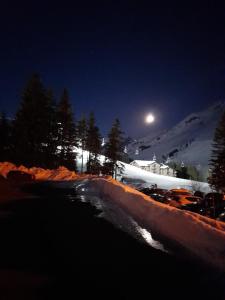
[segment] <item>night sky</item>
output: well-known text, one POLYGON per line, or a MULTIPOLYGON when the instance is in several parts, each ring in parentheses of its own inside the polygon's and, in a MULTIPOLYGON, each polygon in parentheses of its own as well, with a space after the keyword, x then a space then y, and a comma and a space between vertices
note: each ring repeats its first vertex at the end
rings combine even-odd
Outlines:
POLYGON ((56 3, 49 1, 5 1, 0 8, 0 109, 12 116, 18 107, 20 93, 30 75, 34 72, 40 73, 44 83, 53 89, 57 98, 64 87, 68 88, 76 117, 93 110, 103 135, 108 131, 114 118, 119 117, 124 131, 134 137, 142 136, 153 130, 170 127, 192 112, 200 110, 216 101, 225 97, 225 6, 213 4, 215 1, 206 1, 199 5, 181 1, 177 2, 165 1, 106 1, 95 1, 55 1, 56 3), (155 124, 146 126, 143 120, 146 112, 153 112, 157 118, 155 124))

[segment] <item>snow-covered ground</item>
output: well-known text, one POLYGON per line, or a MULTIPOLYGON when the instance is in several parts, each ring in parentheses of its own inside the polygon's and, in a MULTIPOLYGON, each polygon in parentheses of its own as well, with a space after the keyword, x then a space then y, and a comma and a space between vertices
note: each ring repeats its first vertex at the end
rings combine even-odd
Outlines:
POLYGON ((193 181, 179 178, 169 176, 165 176, 156 174, 149 172, 128 164, 122 164, 126 165, 122 176, 125 178, 125 182, 129 183, 134 186, 136 186, 140 184, 142 186, 150 186, 153 184, 157 184, 158 187, 166 189, 179 188, 185 188, 193 191, 197 190, 201 190, 202 192, 207 193, 211 191, 211 189, 208 183, 202 182, 193 181))
MULTIPOLYGON (((87 171, 86 170, 86 165, 88 160, 89 154, 89 152, 84 150, 83 152, 81 148, 75 148, 75 150, 73 151, 75 151, 77 155, 76 160, 77 164, 77 168, 79 172, 81 171, 82 161, 82 154, 83 156, 83 172, 87 171)), ((105 160, 105 156, 101 155, 99 155, 99 159, 101 163, 102 164, 103 164, 105 160)))
POLYGON ((225 224, 221 222, 210 219, 191 212, 180 210, 152 200, 147 196, 139 192, 112 179, 100 178, 91 178, 93 179, 85 180, 81 186, 83 191, 94 194, 99 197, 106 200, 109 199, 115 203, 134 219, 137 223, 142 224, 143 230, 152 230, 156 232, 170 240, 175 242, 183 247, 191 253, 212 265, 220 269, 225 270, 225 224))
MULTIPOLYGON (((88 202, 92 205, 96 207, 100 212, 97 216, 105 219, 111 223, 116 227, 126 232, 133 237, 143 243, 146 243, 152 247, 159 250, 166 252, 171 251, 159 241, 153 237, 151 231, 144 228, 133 219, 130 214, 128 214, 114 201, 109 198, 98 196, 95 189, 90 189, 87 179, 77 180, 79 181, 74 182, 73 186, 76 190, 77 194, 75 200, 73 196, 71 198, 71 202, 77 201, 77 195, 81 202, 88 202)), ((68 181, 68 183, 60 183, 61 188, 71 187, 71 185, 68 181)), ((58 183, 56 187, 59 187, 58 183)))
MULTIPOLYGON (((175 188, 186 188, 194 191, 196 190, 200 190, 206 193, 212 191, 207 183, 188 180, 167 176, 160 175, 149 172, 136 167, 129 164, 118 162, 118 164, 123 166, 122 174, 118 175, 118 179, 124 179, 124 183, 134 186, 150 186, 155 183, 160 188, 170 189, 175 188)), ((12 170, 17 170, 26 172, 34 175, 36 180, 51 180, 55 181, 64 180, 74 180, 80 177, 80 175, 72 171, 70 171, 64 167, 60 167, 55 170, 44 169, 35 167, 31 168, 27 168, 23 166, 16 167, 13 163, 5 162, 0 164, 0 175, 6 177, 8 172, 12 170)), ((79 172, 81 169, 81 160, 82 149, 76 149, 77 155, 77 167, 79 172)), ((83 161, 84 167, 83 171, 87 170, 86 169, 86 164, 88 157, 88 152, 83 150, 83 161)), ((104 155, 99 155, 101 163, 103 163, 105 159, 104 155)))
POLYGON ((21 165, 22 166, 17 166, 12 163, 8 162, 0 162, 0 175, 1 175, 6 178, 8 173, 11 171, 20 171, 28 173, 34 175, 36 180, 51 180, 55 181, 64 180, 73 180, 77 179, 78 175, 73 171, 70 171, 66 168, 62 166, 57 169, 53 170, 40 168, 37 167, 27 168, 21 165))
MULTIPOLYGON (((34 174, 39 180, 67 181, 68 184, 72 184, 82 182, 81 188, 84 193, 93 195, 106 201, 110 200, 120 208, 138 224, 141 225, 139 233, 151 242, 153 242, 149 233, 152 231, 164 236, 168 239, 177 243, 197 256, 217 267, 225 270, 225 223, 220 222, 191 212, 182 210, 157 202, 153 200, 129 186, 116 181, 109 177, 80 176, 62 167, 56 170, 45 170, 37 168, 32 168, 28 169, 22 166, 17 168, 15 165, 8 163, 0 163, 0 174, 5 177, 10 170, 16 170, 16 169, 34 174)), ((133 184, 140 181, 145 184, 157 183, 161 187, 171 188, 174 187, 189 187, 190 181, 177 178, 158 175, 145 171, 130 165, 125 165, 124 176, 131 179, 133 184)), ((208 188, 206 183, 199 183, 203 189, 208 188)))
MULTIPOLYGON (((195 191, 196 190, 200 190, 203 192, 207 193, 211 191, 211 189, 207 183, 188 180, 173 177, 169 176, 165 176, 152 173, 141 169, 126 163, 119 162, 118 164, 124 166, 124 169, 120 177, 118 175, 118 179, 124 178, 127 183, 134 186, 142 185, 143 186, 150 186, 153 184, 157 184, 158 187, 167 189, 178 188, 184 188, 195 191)), ((78 170, 81 170, 81 162, 82 150, 77 148, 77 164, 78 170)), ((86 164, 88 157, 88 152, 83 150, 83 158, 84 170, 86 170, 86 164)), ((99 157, 102 164, 104 162, 105 158, 102 154, 99 157)))
POLYGON ((225 102, 216 102, 215 104, 204 110, 197 113, 193 113, 180 122, 175 126, 168 130, 159 132, 155 131, 144 137, 136 140, 127 145, 128 155, 134 159, 139 159, 152 160, 153 155, 156 154, 157 160, 158 162, 162 162, 169 157, 173 161, 179 163, 183 162, 187 165, 194 165, 199 171, 205 180, 207 176, 209 159, 211 154, 212 146, 212 141, 216 127, 220 119, 225 108, 225 102), (139 155, 134 155, 137 149, 139 150, 139 155))

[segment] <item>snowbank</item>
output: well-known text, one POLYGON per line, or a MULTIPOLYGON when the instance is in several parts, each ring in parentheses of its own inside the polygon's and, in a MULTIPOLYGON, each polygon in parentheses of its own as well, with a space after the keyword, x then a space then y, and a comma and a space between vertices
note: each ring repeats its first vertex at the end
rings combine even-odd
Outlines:
POLYGON ((191 212, 180 210, 152 200, 147 196, 139 192, 112 179, 94 178, 88 181, 88 186, 100 195, 100 197, 114 201, 137 221, 142 223, 147 228, 151 229, 168 238, 178 243, 188 250, 192 253, 213 265, 224 270, 225 270, 225 224, 221 222, 215 221, 191 212))
POLYGON ((207 193, 211 191, 211 189, 208 183, 195 181, 188 180, 174 177, 161 175, 149 172, 128 164, 126 164, 122 163, 126 166, 125 167, 122 177, 133 180, 134 184, 136 179, 138 183, 138 181, 141 180, 145 182, 150 185, 152 184, 156 184, 161 188, 169 189, 176 188, 185 188, 191 190, 200 190, 205 193, 207 193))
POLYGON ((72 171, 69 171, 67 168, 63 167, 59 167, 58 169, 54 170, 45 169, 33 167, 34 168, 27 168, 23 166, 18 167, 13 164, 9 162, 2 162, 4 163, 0 163, 0 175, 1 175, 6 178, 8 173, 13 170, 23 171, 24 172, 34 175, 36 180, 52 180, 56 181, 63 180, 74 180, 78 177, 76 173, 72 171))

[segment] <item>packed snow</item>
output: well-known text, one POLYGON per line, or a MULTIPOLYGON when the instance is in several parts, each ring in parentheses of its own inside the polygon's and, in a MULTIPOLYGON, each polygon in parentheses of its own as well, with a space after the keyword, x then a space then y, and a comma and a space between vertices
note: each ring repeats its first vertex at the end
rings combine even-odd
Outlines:
POLYGON ((175 242, 183 247, 191 253, 214 266, 223 270, 225 270, 225 224, 191 212, 177 209, 155 201, 151 199, 147 196, 130 187, 124 185, 112 179, 98 178, 94 178, 86 181, 85 188, 88 190, 96 193, 96 195, 104 199, 113 201, 127 213, 137 222, 147 229, 157 232, 170 240, 175 242))
POLYGON ((56 181, 61 180, 74 180, 78 177, 76 173, 72 171, 69 171, 67 168, 63 167, 58 167, 60 168, 54 170, 39 168, 37 167, 27 168, 23 166, 22 165, 18 167, 15 165, 9 162, 2 162, 4 163, 0 163, 0 175, 1 175, 6 178, 8 173, 11 171, 20 171, 33 175, 36 180, 52 180, 56 181))

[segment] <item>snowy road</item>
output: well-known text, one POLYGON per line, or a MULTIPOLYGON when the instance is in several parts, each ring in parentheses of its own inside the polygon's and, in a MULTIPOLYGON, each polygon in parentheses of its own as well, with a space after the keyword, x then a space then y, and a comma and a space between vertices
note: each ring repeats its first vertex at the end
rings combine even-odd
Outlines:
MULTIPOLYGON (((69 299, 76 299, 81 292, 84 298, 90 291, 93 297, 101 295, 108 297, 109 293, 117 298, 120 294, 129 297, 136 293, 142 298, 146 293, 154 299, 185 299, 193 299, 193 295, 200 299, 224 299, 225 293, 224 287, 225 281, 220 273, 213 273, 211 269, 197 264, 185 258, 178 257, 171 252, 167 252, 167 245, 159 238, 140 226, 129 216, 114 203, 91 193, 85 187, 76 182, 62 183, 61 182, 37 184, 31 188, 32 193, 38 196, 0 207, 0 234, 1 238, 0 257, 0 275, 7 271, 15 271, 19 274, 28 274, 32 277, 38 276, 45 279, 45 283, 38 287, 40 296, 34 299, 50 299, 54 298, 69 299)), ((13 285, 13 281, 8 277, 8 285, 11 292, 19 296, 21 292, 36 291, 37 287, 29 286, 29 283, 24 284, 24 291, 13 285)), ((2 278, 0 278, 0 295, 5 295, 2 286, 2 278)), ((8 299, 17 299, 16 296, 8 299)))
MULTIPOLYGON (((72 185, 66 182, 66 186, 76 190, 76 195, 68 195, 70 202, 75 204, 77 200, 85 204, 89 207, 89 203, 96 208, 95 218, 102 220, 105 225, 104 219, 108 221, 123 232, 128 233, 133 239, 134 250, 127 241, 128 236, 124 235, 122 239, 118 239, 114 235, 112 241, 111 238, 111 231, 107 232, 102 228, 104 232, 105 238, 110 239, 110 247, 112 247, 108 254, 114 256, 113 263, 118 264, 124 263, 127 267, 130 263, 135 270, 139 275, 141 270, 143 275, 147 272, 150 278, 155 277, 161 280, 162 273, 167 279, 162 284, 172 284, 175 275, 177 283, 181 286, 175 288, 179 291, 186 286, 185 281, 187 280, 190 292, 194 289, 196 293, 201 293, 201 297, 204 295, 205 300, 211 293, 213 287, 213 296, 219 291, 224 298, 225 292, 225 278, 223 273, 211 269, 208 265, 204 265, 192 257, 189 253, 172 241, 163 237, 155 231, 150 230, 150 228, 146 229, 137 222, 114 201, 109 197, 102 197, 93 187, 88 180, 77 181, 72 185), (140 254, 136 247, 138 244, 141 248, 140 254), (181 276, 182 283, 178 281, 179 276, 181 276), (116 247, 117 251, 116 256, 114 247, 116 247), (172 282, 168 279, 171 277, 172 282), (138 243, 134 242, 138 239, 138 243), (217 288, 217 292, 214 289, 217 288)), ((173 291, 173 297, 176 298, 175 290, 170 287, 167 292, 173 291)), ((103 263, 101 257, 98 263, 103 263)), ((137 280, 137 285, 140 285, 140 280, 137 280)), ((129 279, 129 275, 125 280, 129 279)), ((62 187, 65 187, 63 182, 62 187)))
MULTIPOLYGON (((169 250, 164 246, 162 242, 160 242, 152 237, 152 233, 139 225, 133 218, 126 213, 115 203, 109 199, 105 199, 98 197, 94 194, 92 194, 90 190, 86 190, 86 185, 82 183, 75 183, 74 187, 75 187, 77 194, 81 201, 85 203, 89 203, 98 209, 100 212, 98 215, 99 218, 103 218, 111 223, 116 227, 126 232, 133 237, 139 241, 164 252, 169 252, 169 250)), ((71 197, 72 202, 76 200, 71 197)))
POLYGON ((110 178, 99 178, 99 177, 84 181, 84 187, 80 189, 86 189, 88 194, 93 194, 107 201, 111 201, 121 208, 138 223, 143 227, 151 231, 153 230, 159 235, 163 236, 172 243, 175 243, 188 251, 192 255, 201 260, 221 270, 225 271, 225 224, 222 222, 216 221, 192 212, 182 210, 154 201, 147 196, 141 193, 136 190, 110 178))
POLYGON ((93 298, 101 296, 107 299, 109 294, 117 299, 122 295, 126 299, 131 297, 138 293, 138 299, 142 299, 146 294, 153 299, 224 299, 225 295, 224 285, 225 281, 224 275, 185 257, 182 252, 182 256, 173 255, 181 249, 173 247, 174 252, 168 251, 170 245, 161 241, 161 237, 147 230, 137 222, 119 206, 108 198, 101 197, 93 190, 89 189, 86 181, 76 182, 44 182, 30 187, 30 191, 35 197, 0 206, 0 234, 1 238, 0 257, 0 295, 6 299, 74 299, 79 298, 81 293, 83 299, 91 292, 93 298), (26 280, 27 277, 41 279, 32 283, 26 280), (12 297, 9 297, 5 285, 5 281, 12 297), (18 283, 18 278, 22 284, 22 288, 18 283), (23 297, 28 293, 27 298, 23 297), (31 297, 31 293, 36 297, 31 297))

